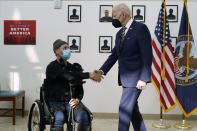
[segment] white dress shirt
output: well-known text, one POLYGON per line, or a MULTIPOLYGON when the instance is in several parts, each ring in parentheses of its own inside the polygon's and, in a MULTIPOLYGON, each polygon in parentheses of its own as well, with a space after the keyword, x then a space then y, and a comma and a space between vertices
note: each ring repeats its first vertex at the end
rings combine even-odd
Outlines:
POLYGON ((132 18, 127 22, 127 23, 125 27, 126 27, 125 33, 125 37, 127 33, 129 28, 130 28, 130 24, 131 25, 133 21, 132 18))

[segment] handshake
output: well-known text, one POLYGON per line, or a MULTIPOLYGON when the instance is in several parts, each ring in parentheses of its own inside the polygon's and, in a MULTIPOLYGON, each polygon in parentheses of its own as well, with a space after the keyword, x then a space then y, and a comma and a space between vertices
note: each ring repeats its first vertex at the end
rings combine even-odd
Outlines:
POLYGON ((91 72, 89 73, 90 79, 96 82, 100 82, 104 77, 103 76, 103 72, 100 70, 94 70, 94 72, 91 72))

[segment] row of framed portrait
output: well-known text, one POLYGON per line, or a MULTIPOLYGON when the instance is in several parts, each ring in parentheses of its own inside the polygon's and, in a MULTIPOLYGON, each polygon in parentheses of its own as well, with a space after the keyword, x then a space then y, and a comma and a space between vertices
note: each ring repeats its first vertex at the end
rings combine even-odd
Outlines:
MULTIPOLYGON (((99 36, 99 53, 111 53, 112 49, 112 36, 99 36)), ((67 41, 70 47, 70 50, 75 53, 80 53, 81 51, 81 36, 69 35, 68 34, 68 38, 67 41)))
MULTIPOLYGON (((112 36, 99 36, 99 53, 111 53, 112 51, 112 36)), ((81 36, 69 35, 68 36, 68 40, 67 40, 69 45, 72 52, 79 53, 81 52, 81 36)), ((177 40, 177 37, 171 37, 171 38, 173 49, 174 50, 177 40)))
MULTIPOLYGON (((81 5, 68 5, 68 22, 81 22, 81 5)), ((144 5, 132 5, 132 18, 136 20, 137 21, 141 22, 145 22, 146 14, 146 6, 144 5)), ((113 5, 100 5, 99 20, 99 22, 112 22, 112 11, 113 5)), ((170 22, 178 22, 178 5, 166 5, 167 20, 170 22)))

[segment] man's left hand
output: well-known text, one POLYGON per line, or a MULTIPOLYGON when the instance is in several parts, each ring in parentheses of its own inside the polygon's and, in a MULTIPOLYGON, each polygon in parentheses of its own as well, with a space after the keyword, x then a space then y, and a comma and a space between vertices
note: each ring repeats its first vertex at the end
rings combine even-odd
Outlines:
POLYGON ((78 99, 71 99, 69 102, 70 106, 73 108, 77 107, 75 106, 78 105, 80 100, 78 99))
POLYGON ((139 80, 137 84, 136 88, 141 90, 145 89, 146 85, 146 82, 139 80))

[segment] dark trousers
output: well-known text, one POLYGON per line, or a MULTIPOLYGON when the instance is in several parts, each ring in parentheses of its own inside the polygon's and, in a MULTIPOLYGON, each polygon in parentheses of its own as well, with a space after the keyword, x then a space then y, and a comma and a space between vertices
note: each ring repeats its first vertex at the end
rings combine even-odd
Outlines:
MULTIPOLYGON (((78 124, 79 122, 79 125, 84 126, 89 126, 90 122, 88 117, 88 113, 84 110, 80 110, 76 115, 75 119, 78 124)), ((65 119, 65 114, 60 110, 56 110, 54 113, 55 119, 54 126, 57 127, 63 127, 66 117, 65 119)), ((49 102, 49 104, 51 107, 52 108, 57 108, 57 107, 63 110, 64 111, 69 112, 70 110, 70 106, 68 102, 49 102)))
POLYGON ((123 91, 119 107, 119 120, 118 131, 129 131, 130 123, 131 120, 134 130, 135 131, 147 131, 140 112, 139 111, 138 103, 137 101, 139 96, 141 92, 142 91, 136 88, 137 87, 125 88, 123 86, 123 91))

